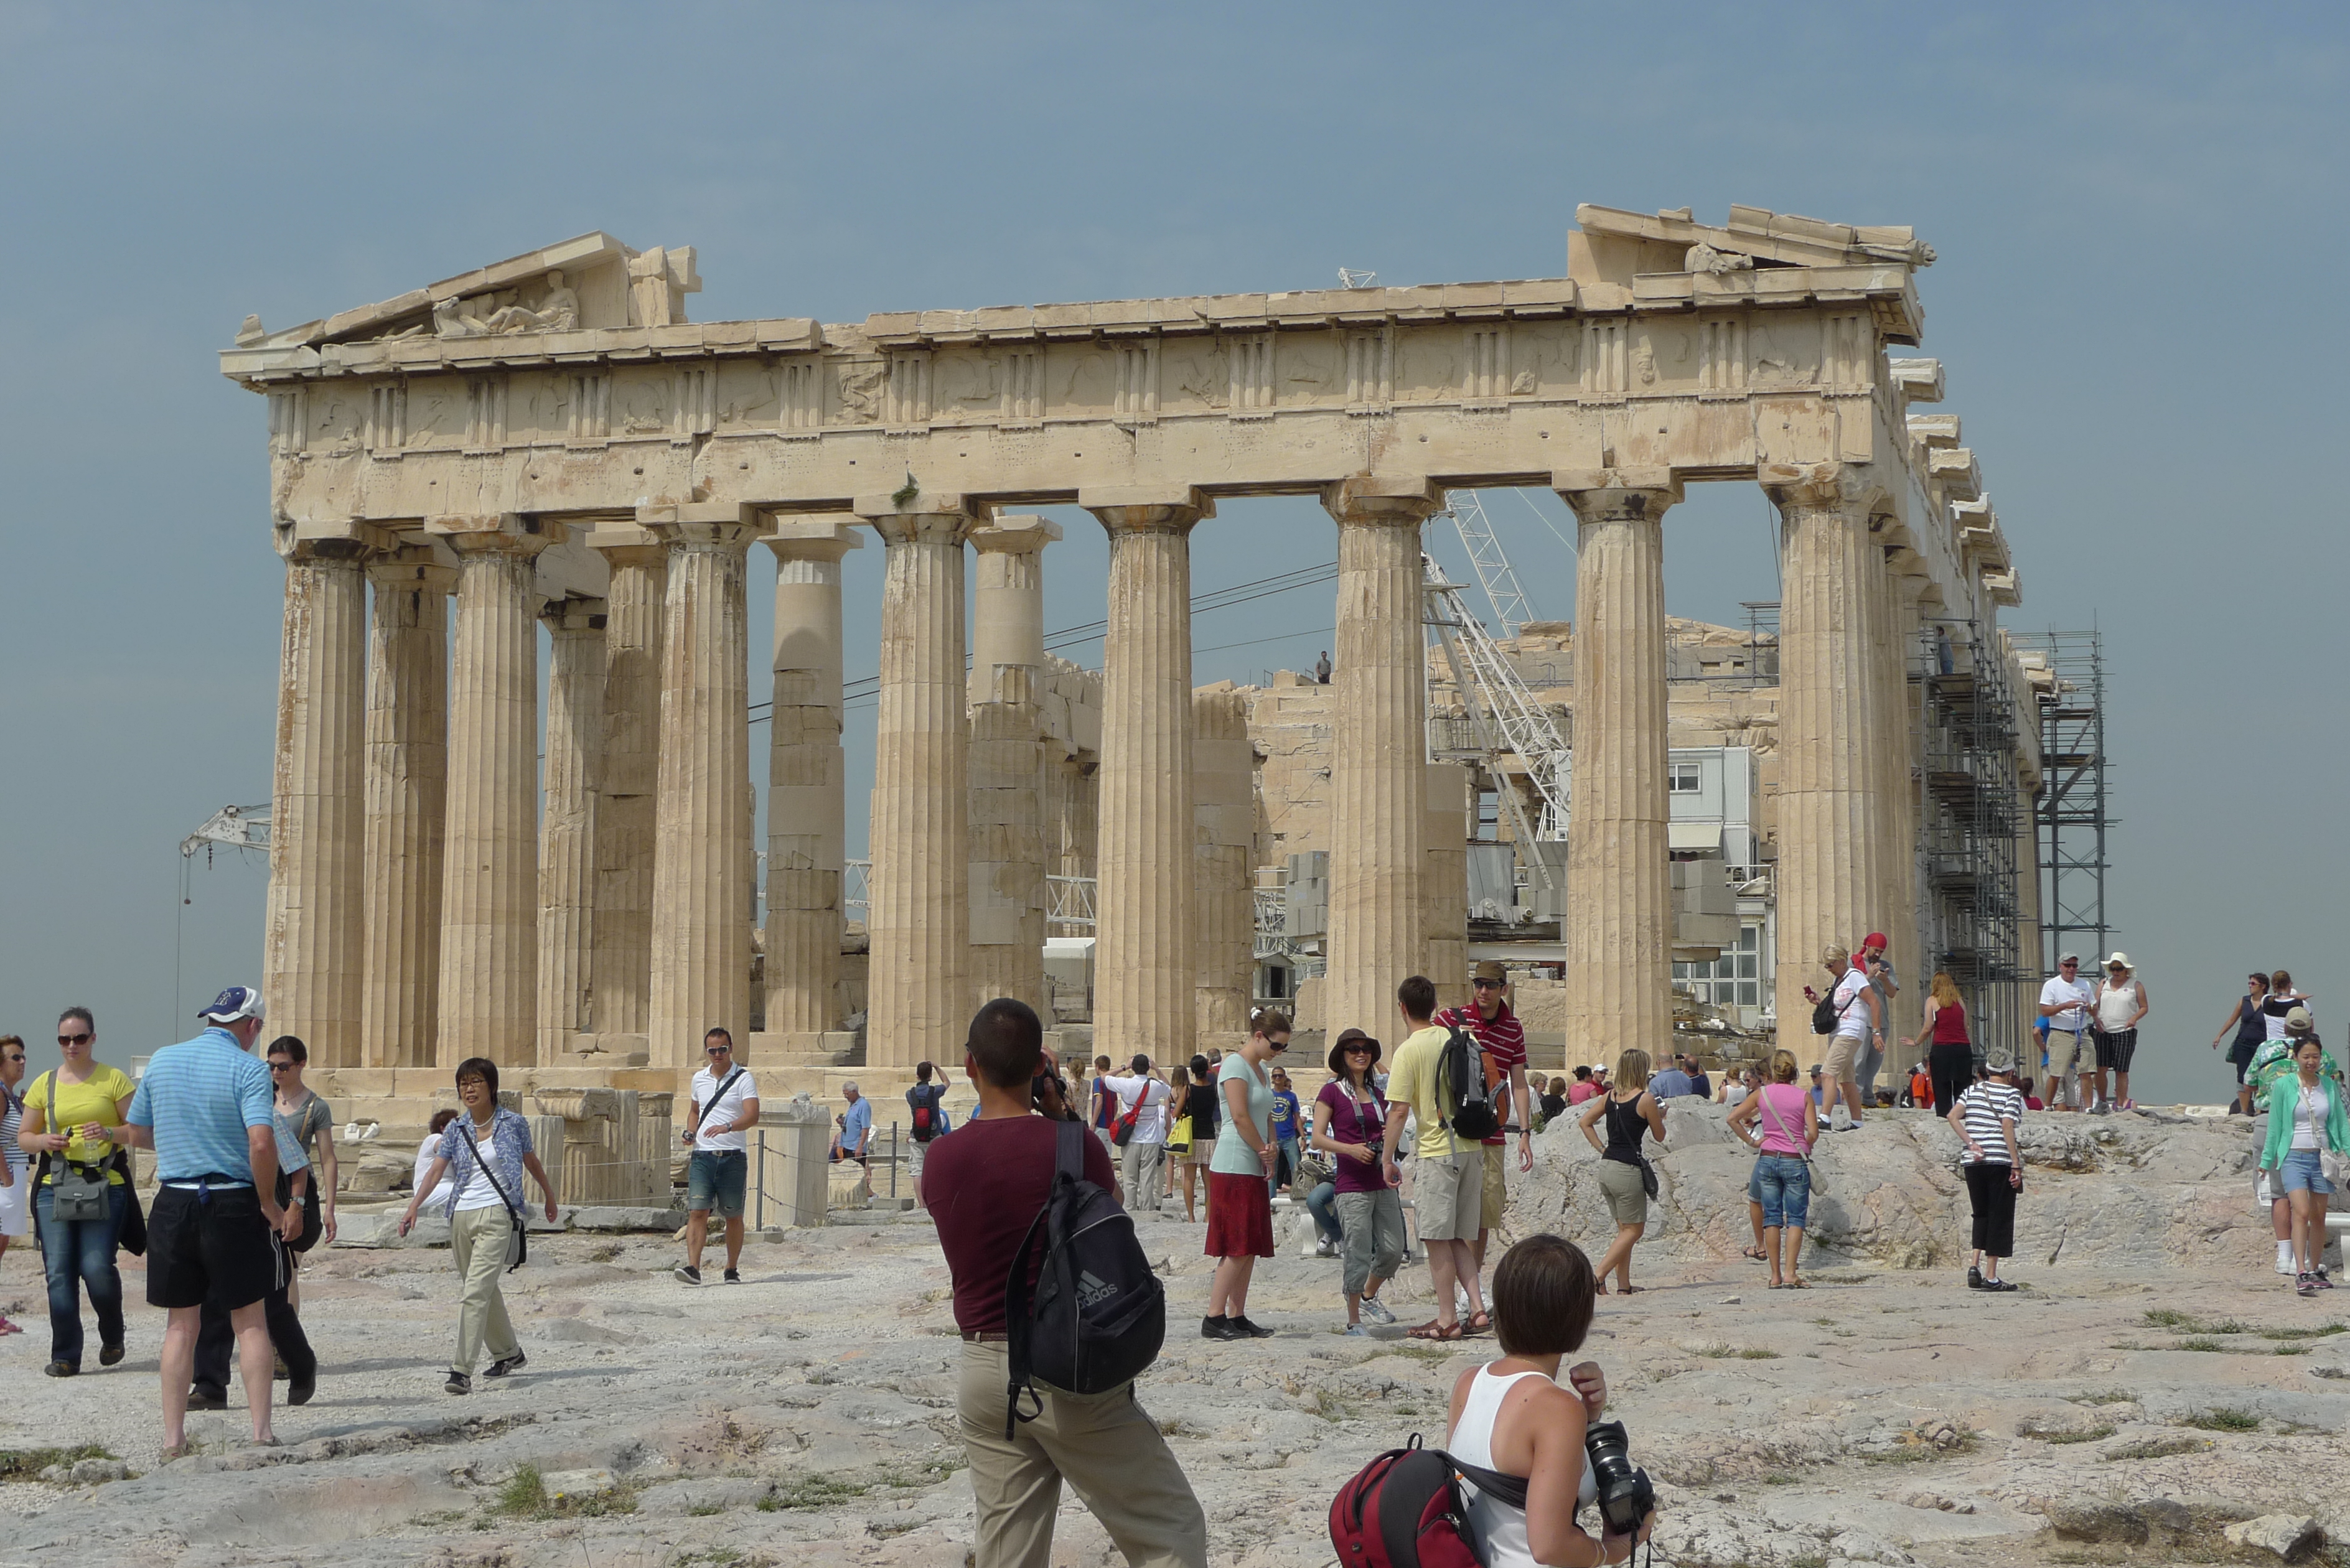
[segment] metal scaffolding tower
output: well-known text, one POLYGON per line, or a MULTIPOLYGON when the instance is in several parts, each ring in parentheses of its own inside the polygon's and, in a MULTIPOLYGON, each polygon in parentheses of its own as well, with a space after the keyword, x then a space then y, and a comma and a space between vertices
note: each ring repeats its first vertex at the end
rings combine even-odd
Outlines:
POLYGON ((2094 964, 2109 950, 2112 929, 2106 917, 2107 829, 2118 820, 2111 816, 2104 706, 2105 687, 2100 631, 2050 632, 2033 642, 2044 650, 2054 680, 2053 698, 2043 698, 2041 716, 2043 781, 2035 817, 2039 872, 2043 878, 2042 927, 2046 940, 2045 972, 2053 972, 2057 954, 2075 950, 2094 964))
POLYGON ((2030 814, 2014 763, 2017 743, 2030 713, 2007 680, 2002 651, 1981 622, 1939 618, 1921 625, 1908 671, 1920 735, 1918 864, 1927 931, 1936 968, 1949 972, 1965 999, 1978 1055, 2020 1051, 2028 1024, 2018 1010, 2014 982, 2023 980, 2022 848, 2030 814))

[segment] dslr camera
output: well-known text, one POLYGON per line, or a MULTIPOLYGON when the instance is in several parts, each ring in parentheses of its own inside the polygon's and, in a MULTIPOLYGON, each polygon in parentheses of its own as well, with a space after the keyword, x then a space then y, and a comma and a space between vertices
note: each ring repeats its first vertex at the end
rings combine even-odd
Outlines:
POLYGON ((1598 1506, 1609 1533, 1629 1535, 1636 1532, 1655 1504, 1655 1489, 1645 1470, 1633 1465, 1628 1456, 1628 1435, 1621 1421, 1593 1422, 1586 1429, 1586 1459, 1595 1481, 1598 1506))

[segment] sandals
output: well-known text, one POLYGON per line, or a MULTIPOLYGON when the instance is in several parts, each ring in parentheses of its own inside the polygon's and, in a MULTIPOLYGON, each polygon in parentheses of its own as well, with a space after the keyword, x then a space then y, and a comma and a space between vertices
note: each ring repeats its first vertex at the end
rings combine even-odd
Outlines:
POLYGON ((1644 1293, 1650 1287, 1641 1287, 1627 1283, 1619 1286, 1617 1294, 1627 1295, 1644 1293))
POLYGON ((1463 1330, 1459 1323, 1447 1325, 1433 1320, 1408 1330, 1408 1336, 1413 1340, 1450 1342, 1463 1338, 1463 1330))
POLYGON ((1752 1261, 1760 1262, 1768 1261, 1767 1255, 1762 1248, 1751 1246, 1742 1250, 1742 1255, 1752 1261))
POLYGON ((1489 1311, 1480 1310, 1471 1314, 1466 1322, 1461 1325, 1465 1334, 1481 1334, 1492 1332, 1492 1321, 1489 1311))
POLYGON ((1791 1278, 1785 1282, 1783 1288, 1789 1289, 1806 1290, 1810 1288, 1808 1282, 1800 1278, 1791 1278))

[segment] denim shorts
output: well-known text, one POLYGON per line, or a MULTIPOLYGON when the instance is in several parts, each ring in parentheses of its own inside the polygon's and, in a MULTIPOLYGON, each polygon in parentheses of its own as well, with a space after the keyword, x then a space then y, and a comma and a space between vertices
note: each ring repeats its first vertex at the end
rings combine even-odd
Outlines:
POLYGON ((1807 1222, 1810 1174, 1808 1164, 1802 1158, 1786 1155, 1764 1154, 1757 1157, 1749 1189, 1762 1207, 1764 1228, 1804 1228, 1807 1222))
POLYGON ((2320 1152, 2311 1149, 2287 1150, 2272 1189, 2280 1194, 2303 1189, 2318 1195, 2330 1195, 2334 1189, 2332 1183, 2324 1173, 2320 1152))
POLYGON ((741 1218, 745 1209, 747 1158, 744 1150, 695 1150, 690 1157, 688 1171, 688 1208, 690 1211, 715 1211, 724 1218, 741 1218))

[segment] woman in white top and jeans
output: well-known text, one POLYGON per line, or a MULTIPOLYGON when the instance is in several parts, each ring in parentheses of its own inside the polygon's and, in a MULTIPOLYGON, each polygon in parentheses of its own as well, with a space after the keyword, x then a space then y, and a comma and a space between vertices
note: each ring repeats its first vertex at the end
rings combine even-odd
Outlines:
POLYGON ((1563 1355, 1580 1347, 1596 1311, 1596 1278, 1587 1257, 1571 1242, 1555 1235, 1536 1234, 1513 1247, 1495 1270, 1491 1308, 1503 1358, 1461 1375, 1452 1395, 1446 1449, 1456 1460, 1526 1481, 1526 1501, 1522 1509, 1462 1481, 1467 1522, 1484 1568, 1592 1568, 1626 1562, 1654 1525, 1653 1511, 1636 1534, 1589 1534, 1577 1524, 1577 1510, 1596 1495, 1585 1463, 1586 1428, 1606 1407, 1606 1381, 1596 1363, 1584 1362, 1569 1370, 1570 1389, 1556 1383, 1563 1355))

